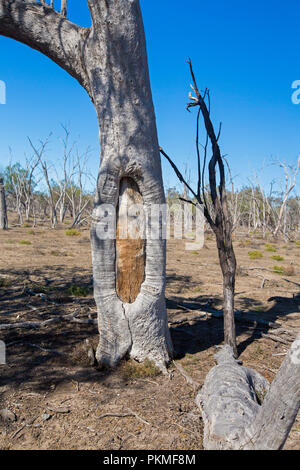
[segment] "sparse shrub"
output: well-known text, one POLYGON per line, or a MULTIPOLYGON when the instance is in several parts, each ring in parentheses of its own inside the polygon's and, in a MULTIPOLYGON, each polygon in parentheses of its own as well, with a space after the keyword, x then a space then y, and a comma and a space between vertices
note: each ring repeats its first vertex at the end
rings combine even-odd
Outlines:
POLYGON ((19 244, 24 245, 31 245, 32 243, 30 241, 26 240, 23 240, 19 241, 19 244))
POLYGON ((26 232, 30 235, 34 235, 35 233, 36 232, 32 229, 30 230, 29 230, 26 232))
POLYGON ((200 287, 196 287, 192 289, 194 293, 195 292, 198 293, 196 292, 201 292, 202 290, 202 288, 200 287))
POLYGON ((68 294, 77 297, 86 297, 89 295, 90 291, 90 289, 89 288, 85 286, 71 285, 67 290, 68 294))
POLYGON ((294 266, 287 266, 289 267, 284 267, 283 270, 284 275, 289 276, 291 276, 295 275, 295 271, 294 266))
POLYGON ((251 243, 251 241, 249 240, 241 240, 241 242, 239 244, 240 247, 243 248, 244 248, 250 245, 251 243))
POLYGON ((50 289, 45 286, 36 284, 35 284, 31 286, 30 290, 36 294, 40 294, 38 293, 44 294, 48 294, 50 290, 50 289))
POLYGON ((263 312, 267 309, 266 308, 265 306, 256 306, 255 309, 255 311, 259 312, 263 312))
POLYGON ((149 377, 154 377, 160 375, 161 373, 160 369, 156 366, 154 362, 148 359, 147 359, 142 363, 138 363, 133 360, 125 361, 121 369, 126 379, 144 378, 149 377))
POLYGON ((66 235, 69 236, 80 236, 81 234, 78 230, 74 229, 67 229, 65 232, 66 235))
POLYGON ((53 250, 50 252, 51 257, 52 256, 59 256, 62 254, 60 252, 53 250))
POLYGON ((295 245, 298 247, 300 247, 300 240, 296 240, 298 241, 295 241, 295 245))
POLYGON ((249 252, 248 253, 248 254, 251 260, 259 259, 263 257, 262 251, 261 253, 259 250, 254 250, 249 252))
POLYGON ((273 268, 274 273, 279 274, 283 274, 284 272, 284 268, 279 266, 276 266, 276 264, 273 268))
POLYGON ((192 251, 192 254, 197 255, 200 253, 197 251, 192 251))
POLYGON ((276 248, 271 244, 267 243, 265 245, 265 250, 269 252, 276 252, 276 248))
POLYGON ((270 258, 276 261, 284 261, 284 257, 283 257, 279 255, 274 255, 270 258))
POLYGON ((10 287, 9 286, 11 285, 12 281, 9 279, 5 277, 0 277, 0 288, 10 287))
POLYGON ((50 253, 51 256, 55 256, 58 257, 56 256, 64 257, 73 256, 73 254, 69 254, 66 252, 61 252, 54 250, 53 249, 50 253))
POLYGON ((250 245, 251 241, 249 240, 241 240, 238 246, 244 248, 242 247, 246 247, 250 245))

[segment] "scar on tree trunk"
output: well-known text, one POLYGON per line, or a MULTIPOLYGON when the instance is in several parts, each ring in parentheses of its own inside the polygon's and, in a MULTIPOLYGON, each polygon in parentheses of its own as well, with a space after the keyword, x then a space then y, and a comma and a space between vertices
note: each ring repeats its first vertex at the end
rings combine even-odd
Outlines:
POLYGON ((146 246, 142 231, 144 219, 143 218, 143 199, 138 186, 132 178, 125 177, 121 179, 119 194, 119 202, 117 210, 116 249, 116 291, 119 298, 124 302, 129 303, 133 303, 136 299, 139 293, 143 282, 145 278, 145 254, 146 246), (130 208, 138 206, 140 210, 139 213, 130 214, 130 208))

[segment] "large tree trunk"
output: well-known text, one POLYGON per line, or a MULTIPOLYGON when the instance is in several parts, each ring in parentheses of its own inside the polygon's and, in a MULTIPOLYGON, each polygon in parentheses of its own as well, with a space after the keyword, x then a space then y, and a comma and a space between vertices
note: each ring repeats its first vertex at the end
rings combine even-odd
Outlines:
POLYGON ((4 230, 8 229, 8 221, 7 214, 6 199, 5 194, 4 183, 2 178, 0 178, 0 229, 4 230))
POLYGON ((95 297, 99 312, 100 343, 97 352, 97 361, 113 365, 128 353, 137 360, 141 361, 148 357, 164 368, 169 361, 171 345, 168 329, 164 295, 165 279, 165 240, 152 240, 148 237, 145 243, 135 239, 118 242, 118 258, 123 264, 116 266, 116 240, 101 240, 97 234, 103 222, 103 204, 110 204, 117 210, 117 205, 122 206, 130 191, 133 203, 143 204, 145 212, 149 211, 152 205, 165 203, 162 180, 160 158, 155 119, 149 79, 143 25, 138 1, 122 1, 109 3, 95 2, 93 11, 99 33, 95 44, 100 45, 99 58, 90 69, 93 74, 91 79, 100 128, 100 139, 102 158, 98 181, 98 190, 95 204, 92 237, 95 297), (130 283, 123 281, 125 276, 130 283))
POLYGON ((151 239, 148 234, 145 241, 129 240, 124 243, 111 238, 104 239, 103 232, 108 219, 105 214, 124 206, 123 197, 127 198, 124 182, 128 183, 134 199, 142 202, 146 216, 155 203, 160 205, 165 203, 155 117, 150 86, 143 24, 138 0, 87 0, 92 18, 92 28, 81 28, 59 15, 49 6, 19 0, 0 0, 0 33, 18 40, 44 53, 75 77, 86 90, 95 106, 99 123, 101 151, 101 161, 91 230, 95 297, 98 309, 100 339, 97 355, 98 362, 112 366, 127 355, 141 361, 148 357, 164 370, 171 357, 172 347, 168 328, 164 294, 165 284, 165 239, 151 239), (131 282, 124 282, 124 272, 131 282))
POLYGON ((241 366, 234 358, 232 348, 226 345, 216 355, 217 365, 208 374, 202 389, 196 398, 196 403, 201 409, 204 422, 204 448, 209 449, 238 450, 242 449, 265 450, 274 450, 282 448, 299 411, 300 401, 300 332, 296 339, 281 366, 275 378, 270 386, 266 379, 253 370, 241 366))

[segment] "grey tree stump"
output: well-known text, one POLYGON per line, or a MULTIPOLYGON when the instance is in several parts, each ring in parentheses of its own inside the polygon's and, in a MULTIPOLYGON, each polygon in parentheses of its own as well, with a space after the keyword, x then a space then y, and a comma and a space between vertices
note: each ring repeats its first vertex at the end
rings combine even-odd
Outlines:
POLYGON ((207 375, 204 385, 196 398, 196 403, 201 409, 204 422, 204 449, 243 450, 274 450, 282 448, 299 411, 300 401, 300 333, 299 333, 271 385, 265 378, 255 371, 242 366, 234 358, 232 348, 224 345, 215 356, 217 364, 207 375))

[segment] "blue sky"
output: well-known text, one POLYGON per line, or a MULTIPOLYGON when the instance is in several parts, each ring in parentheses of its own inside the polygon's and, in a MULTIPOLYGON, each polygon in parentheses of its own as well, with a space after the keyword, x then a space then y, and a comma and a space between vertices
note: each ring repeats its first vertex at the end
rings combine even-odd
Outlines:
MULTIPOLYGON (((210 88, 212 103, 212 114, 216 127, 222 120, 223 128, 220 144, 223 153, 227 154, 237 185, 246 185, 254 170, 259 171, 264 167, 261 177, 262 184, 267 185, 274 178, 278 178, 280 173, 276 166, 270 164, 271 159, 280 159, 295 165, 300 149, 299 137, 300 117, 300 106, 292 103, 292 83, 300 78, 299 24, 300 6, 299 1, 282 2, 278 0, 250 1, 233 0, 206 2, 199 0, 141 0, 147 43, 151 83, 156 113, 160 145, 169 153, 181 169, 187 163, 193 177, 195 173, 195 113, 187 113, 185 107, 189 90, 190 78, 186 58, 191 57, 200 88, 210 88)), ((0 79, 7 83, 7 105, 0 105, 0 167, 9 163, 9 145, 12 149, 15 160, 24 161, 24 154, 30 155, 27 135, 34 141, 46 138, 51 131, 53 136, 48 149, 48 159, 54 162, 60 155, 58 139, 62 133, 60 123, 67 124, 82 151, 89 145, 92 149, 89 162, 91 170, 96 177, 99 161, 98 127, 94 109, 86 93, 74 79, 47 58, 29 48, 9 39, 0 37, 0 79)), ((84 0, 69 0, 69 19, 87 27, 90 21, 84 0)), ((165 187, 176 184, 176 179, 167 163, 163 162, 165 187)))

